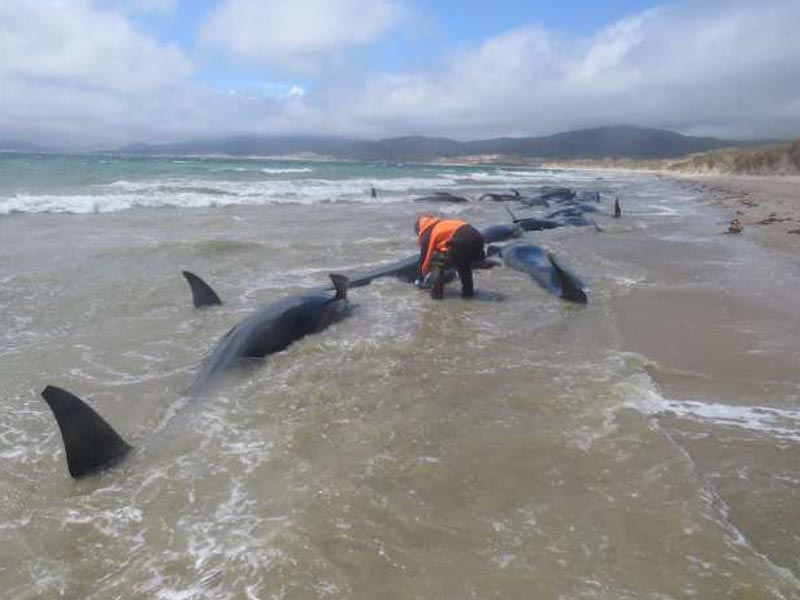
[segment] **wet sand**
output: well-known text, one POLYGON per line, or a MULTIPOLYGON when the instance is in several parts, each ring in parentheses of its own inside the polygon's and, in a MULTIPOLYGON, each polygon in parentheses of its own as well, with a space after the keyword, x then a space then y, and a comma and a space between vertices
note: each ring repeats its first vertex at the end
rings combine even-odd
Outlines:
POLYGON ((755 239, 771 247, 791 251, 800 251, 800 176, 775 176, 723 175, 682 175, 668 174, 679 180, 696 182, 703 188, 711 202, 720 205, 721 209, 728 212, 731 218, 737 215, 744 226, 744 235, 755 239))

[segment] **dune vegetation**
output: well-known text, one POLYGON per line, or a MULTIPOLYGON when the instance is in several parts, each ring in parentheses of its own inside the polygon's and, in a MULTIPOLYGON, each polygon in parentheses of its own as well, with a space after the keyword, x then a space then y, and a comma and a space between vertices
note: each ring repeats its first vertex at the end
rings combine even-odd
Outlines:
POLYGON ((795 175, 800 174, 800 140, 790 143, 784 143, 753 149, 723 149, 694 154, 682 158, 662 161, 665 170, 696 174, 738 174, 761 175, 795 175))
POLYGON ((547 161, 541 166, 548 167, 616 169, 629 170, 664 171, 689 174, 726 175, 800 175, 800 140, 793 142, 784 142, 767 146, 751 148, 725 148, 690 154, 676 158, 647 160, 625 159, 594 159, 559 161, 547 161))

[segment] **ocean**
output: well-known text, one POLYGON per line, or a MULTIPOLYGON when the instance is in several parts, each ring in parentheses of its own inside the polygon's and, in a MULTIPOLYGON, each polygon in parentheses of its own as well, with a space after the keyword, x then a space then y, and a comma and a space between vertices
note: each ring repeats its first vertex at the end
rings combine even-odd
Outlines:
POLYGON ((692 185, 644 174, 521 168, 188 157, 0 153, 0 579, 2 598, 127 598, 574 599, 800 598, 800 265, 795 258, 743 236, 721 235, 729 220, 692 185), (571 305, 547 294, 524 274, 504 268, 476 272, 476 299, 463 301, 455 282, 440 303, 408 284, 388 279, 350 290, 350 317, 228 377, 207 397, 189 400, 184 394, 205 356, 230 327, 266 303, 325 284, 329 273, 354 274, 415 253, 414 218, 424 210, 462 218, 480 226, 509 222, 503 205, 476 199, 489 191, 532 191, 547 184, 601 193, 600 229, 567 227, 524 236, 549 250, 589 286, 589 305, 571 305), (38 393, 52 383, 83 397, 137 449, 119 466, 76 482, 69 478, 57 423, 38 393), (222 307, 194 309, 182 269, 200 274, 223 297, 222 307), (415 203, 412 198, 435 191, 450 191, 476 200, 465 204, 415 203), (624 217, 610 218, 619 195, 624 217))

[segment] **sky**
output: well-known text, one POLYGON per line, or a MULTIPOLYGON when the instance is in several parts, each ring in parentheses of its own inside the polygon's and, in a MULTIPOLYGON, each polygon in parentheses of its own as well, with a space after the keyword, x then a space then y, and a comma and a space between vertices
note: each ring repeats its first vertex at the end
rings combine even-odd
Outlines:
POLYGON ((504 136, 544 135, 587 127, 627 124, 738 139, 800 137, 800 0, 567 0, 553 1, 469 0, 239 0, 0 0, 0 138, 72 147, 112 146, 135 142, 162 142, 243 134, 344 136, 370 139, 403 135, 444 136, 462 140, 504 136))

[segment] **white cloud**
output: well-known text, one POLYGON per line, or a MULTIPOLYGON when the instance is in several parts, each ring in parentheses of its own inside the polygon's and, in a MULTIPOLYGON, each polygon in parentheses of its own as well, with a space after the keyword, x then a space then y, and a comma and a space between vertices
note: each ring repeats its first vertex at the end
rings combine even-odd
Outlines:
POLYGON ((0 4, 0 88, 4 97, 0 107, 0 133, 7 135, 13 131, 38 137, 49 136, 64 140, 113 138, 133 120, 140 107, 148 105, 153 97, 172 94, 191 79, 192 65, 178 48, 159 44, 138 32, 121 14, 107 10, 98 10, 83 0, 3 0, 0 4))
POLYGON ((139 33, 123 18, 115 13, 95 11, 83 0, 40 0, 33 2, 22 0, 4 0, 0 5, 0 77, 13 80, 17 83, 41 84, 110 92, 126 92, 143 93, 166 87, 190 77, 192 68, 178 48, 161 46, 139 33))
POLYGON ((223 0, 214 12, 202 33, 202 37, 207 43, 224 47, 234 58, 251 60, 289 70, 306 72, 313 71, 348 48, 365 45, 373 42, 397 25, 403 17, 404 9, 394 0, 257 0, 223 0))
POLYGON ((95 6, 101 8, 105 7, 114 8, 129 13, 168 13, 174 10, 178 4, 178 0, 92 0, 95 6))
POLYGON ((386 75, 370 80, 347 106, 352 106, 354 120, 369 124, 376 133, 386 133, 403 123, 407 131, 445 134, 461 137, 534 134, 602 124, 630 123, 675 128, 688 131, 746 136, 800 135, 800 113, 796 110, 800 91, 800 37, 795 32, 800 19, 800 2, 776 0, 757 4, 731 0, 724 2, 685 3, 633 15, 588 38, 567 38, 534 26, 521 27, 492 38, 433 69, 412 73, 386 75))
MULTIPOLYGON (((304 67, 325 63, 324 76, 302 79, 302 86, 292 81, 259 83, 217 92, 195 79, 190 61, 179 48, 159 43, 134 27, 121 8, 100 10, 103 0, 0 0, 0 137, 62 143, 157 141, 241 133, 290 133, 377 136, 421 134, 473 139, 488 136, 545 134, 573 128, 622 123, 670 128, 689 133, 741 137, 800 137, 800 38, 795 31, 800 19, 800 3, 795 0, 768 0, 756 6, 743 0, 684 2, 633 15, 587 37, 571 37, 530 23, 502 33, 419 71, 356 75, 326 60, 354 43, 368 43, 394 23, 396 5, 345 0, 331 23, 323 23, 324 9, 302 27, 288 25, 298 15, 288 8, 285 21, 248 23, 242 53, 249 58, 304 67), (279 22, 298 36, 270 37, 279 22)), ((230 7, 257 9, 241 0, 224 4, 230 7)))

